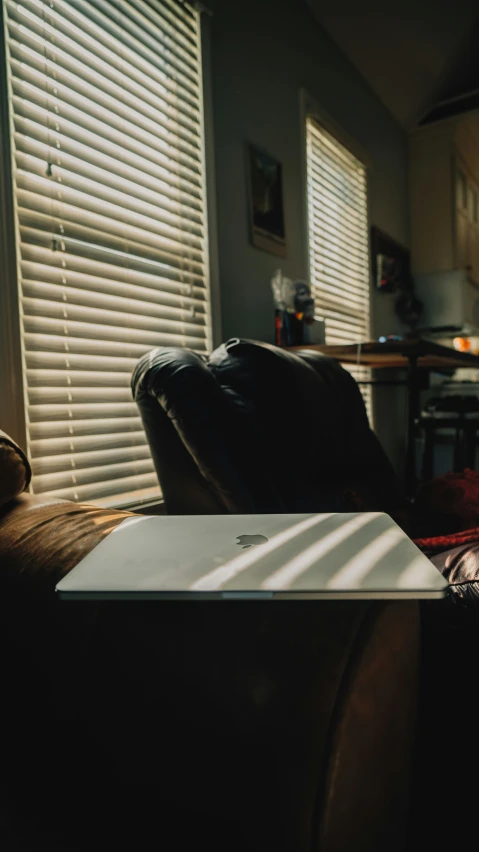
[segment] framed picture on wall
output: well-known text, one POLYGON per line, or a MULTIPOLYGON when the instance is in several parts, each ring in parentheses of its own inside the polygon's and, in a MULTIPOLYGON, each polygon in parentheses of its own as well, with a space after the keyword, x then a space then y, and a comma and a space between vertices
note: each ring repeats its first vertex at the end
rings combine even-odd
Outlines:
POLYGON ((284 218, 282 172, 282 164, 272 156, 251 143, 246 144, 248 183, 248 197, 250 232, 252 244, 258 248, 282 257, 286 257, 286 240, 284 218))
POLYGON ((395 292, 399 290, 408 289, 410 285, 410 257, 407 249, 376 227, 372 225, 371 230, 372 274, 375 287, 382 292, 395 292))

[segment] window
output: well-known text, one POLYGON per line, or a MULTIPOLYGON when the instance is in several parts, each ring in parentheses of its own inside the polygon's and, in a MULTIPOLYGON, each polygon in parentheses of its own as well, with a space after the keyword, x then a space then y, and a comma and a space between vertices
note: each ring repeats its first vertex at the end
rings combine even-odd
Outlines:
MULTIPOLYGON (((310 274, 317 315, 326 318, 326 343, 340 345, 357 343, 370 338, 370 280, 368 243, 367 178, 365 165, 311 117, 307 119, 307 180, 310 274)), ((370 381, 371 373, 367 368, 353 366, 347 368, 357 381, 370 381)), ((370 421, 372 417, 371 385, 361 385, 370 421)))
POLYGON ((103 505, 122 505, 152 499, 160 493, 147 442, 130 389, 130 374, 140 355, 160 345, 187 346, 201 353, 211 349, 204 167, 200 30, 199 14, 190 6, 171 0, 50 0, 3 0, 8 77, 26 423, 34 492, 103 505))

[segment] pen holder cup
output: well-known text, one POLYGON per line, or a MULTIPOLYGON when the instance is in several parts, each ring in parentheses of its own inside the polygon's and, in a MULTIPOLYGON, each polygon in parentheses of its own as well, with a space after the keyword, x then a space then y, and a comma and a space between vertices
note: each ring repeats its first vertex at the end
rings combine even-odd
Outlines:
POLYGON ((276 345, 283 347, 303 345, 305 341, 304 334, 304 323, 302 317, 300 320, 294 313, 284 310, 277 310, 275 312, 275 341, 276 345))

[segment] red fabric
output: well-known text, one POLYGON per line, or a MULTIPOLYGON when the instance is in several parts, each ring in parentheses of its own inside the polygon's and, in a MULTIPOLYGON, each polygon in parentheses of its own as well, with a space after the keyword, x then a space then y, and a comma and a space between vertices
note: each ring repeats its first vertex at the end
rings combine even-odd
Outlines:
POLYGON ((425 538, 413 539, 414 543, 422 550, 427 551, 439 551, 451 549, 462 545, 479 542, 479 526, 475 528, 458 533, 445 536, 440 536, 425 538))
POLYGON ((452 472, 427 482, 419 489, 414 506, 414 523, 416 535, 415 542, 417 546, 426 551, 439 551, 479 541, 479 472, 467 469, 462 472, 452 472))

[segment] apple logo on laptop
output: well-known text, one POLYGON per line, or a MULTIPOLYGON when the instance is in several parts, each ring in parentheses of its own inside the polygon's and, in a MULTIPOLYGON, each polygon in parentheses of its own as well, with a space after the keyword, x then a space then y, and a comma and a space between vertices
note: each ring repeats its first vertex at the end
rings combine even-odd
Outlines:
POLYGON ((254 535, 243 535, 237 536, 237 545, 242 546, 243 549, 258 545, 263 544, 270 540, 265 536, 260 534, 256 534, 254 535))

